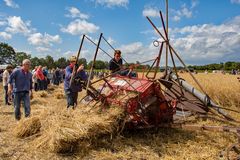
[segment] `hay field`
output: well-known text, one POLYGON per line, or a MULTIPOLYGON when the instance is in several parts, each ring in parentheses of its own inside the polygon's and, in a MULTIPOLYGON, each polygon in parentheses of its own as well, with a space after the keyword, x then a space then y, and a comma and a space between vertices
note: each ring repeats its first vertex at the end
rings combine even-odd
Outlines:
MULTIPOLYGON (((0 89, 0 159, 59 159, 102 159, 106 160, 117 159, 155 159, 172 160, 191 159, 195 160, 204 159, 223 159, 218 155, 225 147, 236 141, 235 135, 228 133, 216 133, 210 132, 190 131, 178 129, 158 129, 138 131, 125 131, 119 134, 118 122, 123 114, 121 110, 115 107, 107 111, 105 110, 101 111, 95 108, 91 109, 90 107, 79 104, 75 110, 66 110, 66 103, 62 86, 59 87, 51 86, 48 91, 34 93, 34 97, 31 101, 32 110, 30 119, 24 119, 19 122, 16 122, 13 115, 13 107, 3 105, 3 91, 1 86, 0 89), (24 130, 21 126, 25 126, 24 130)), ((217 102, 225 107, 240 111, 240 84, 237 80, 236 76, 217 74, 197 74, 196 77, 203 86, 208 94, 217 102)), ((228 125, 214 120, 197 118, 190 123, 197 124, 205 124, 228 125)), ((182 77, 194 84, 188 74, 181 74, 182 77)), ((230 114, 239 119, 239 115, 232 113, 230 114)), ((81 92, 80 97, 85 94, 81 92)))

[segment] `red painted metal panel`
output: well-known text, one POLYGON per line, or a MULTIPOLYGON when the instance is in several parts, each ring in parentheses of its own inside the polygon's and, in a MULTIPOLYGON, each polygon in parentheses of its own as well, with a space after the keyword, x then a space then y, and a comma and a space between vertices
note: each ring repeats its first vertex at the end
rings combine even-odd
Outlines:
POLYGON ((117 76, 113 77, 108 81, 111 86, 115 89, 121 89, 129 91, 134 91, 142 93, 146 91, 152 84, 153 86, 153 82, 149 80, 144 79, 132 78, 125 77, 121 76, 117 76))

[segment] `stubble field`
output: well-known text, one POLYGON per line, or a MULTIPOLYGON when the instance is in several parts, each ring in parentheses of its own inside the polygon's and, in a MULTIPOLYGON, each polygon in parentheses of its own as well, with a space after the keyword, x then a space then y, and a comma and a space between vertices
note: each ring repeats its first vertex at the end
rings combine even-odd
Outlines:
MULTIPOLYGON (((224 159, 219 156, 220 152, 229 145, 237 140, 235 135, 230 133, 219 133, 203 131, 190 131, 179 129, 156 129, 137 131, 125 131, 118 133, 113 132, 118 129, 117 123, 121 117, 123 111, 115 107, 102 114, 97 108, 91 109, 90 107, 79 104, 75 110, 66 110, 66 102, 62 86, 50 86, 49 91, 34 92, 34 97, 31 101, 31 118, 26 121, 23 117, 19 123, 15 121, 13 113, 13 106, 5 106, 3 102, 3 90, 1 86, 0 91, 0 159, 53 159, 127 159, 164 159, 162 160, 197 159, 224 159), (36 132, 36 134, 30 135, 23 135, 27 132, 31 133, 36 132), (30 131, 25 131, 30 127, 30 131), (65 152, 66 148, 69 151, 65 152)), ((236 110, 240 112, 240 82, 238 82, 237 77, 232 75, 212 74, 195 74, 196 77, 210 97, 219 104, 227 108, 236 110)), ((196 124, 225 125, 231 125, 231 124, 208 119, 195 118, 189 123, 196 124)), ((191 78, 188 74, 185 73, 180 75, 191 84, 195 85, 191 78)), ((240 115, 235 113, 229 113, 234 117, 240 121, 240 115)), ((80 96, 85 95, 83 91, 80 96)))

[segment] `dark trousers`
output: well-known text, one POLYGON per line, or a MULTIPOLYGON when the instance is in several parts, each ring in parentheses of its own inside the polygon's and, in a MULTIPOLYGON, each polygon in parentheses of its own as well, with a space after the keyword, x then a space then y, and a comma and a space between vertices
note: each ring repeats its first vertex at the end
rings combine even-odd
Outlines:
POLYGON ((5 104, 7 105, 9 103, 8 100, 8 86, 4 86, 4 96, 5 104))
POLYGON ((22 92, 18 92, 14 93, 14 102, 15 114, 15 118, 16 120, 20 120, 21 116, 20 108, 21 106, 21 101, 23 101, 24 109, 25 113, 25 117, 29 117, 30 115, 30 100, 29 93, 28 91, 24 91, 22 92))
POLYGON ((37 82, 38 90, 44 90, 44 80, 42 80, 38 79, 37 82))
POLYGON ((38 83, 34 83, 34 90, 37 91, 38 89, 38 83))
POLYGON ((43 90, 47 90, 48 82, 47 78, 46 80, 45 78, 42 83, 43 83, 43 90))
POLYGON ((73 92, 70 90, 65 90, 65 92, 67 100, 67 108, 71 106, 75 107, 73 106, 77 105, 78 93, 79 92, 73 92))

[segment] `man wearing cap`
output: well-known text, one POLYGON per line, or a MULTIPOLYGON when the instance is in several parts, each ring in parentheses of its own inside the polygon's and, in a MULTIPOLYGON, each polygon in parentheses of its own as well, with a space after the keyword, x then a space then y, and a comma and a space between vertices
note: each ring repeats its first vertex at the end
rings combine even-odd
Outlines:
POLYGON ((12 105, 9 103, 8 92, 8 84, 9 78, 13 68, 12 65, 8 65, 6 68, 6 69, 3 73, 3 84, 5 96, 5 105, 12 105))
POLYGON ((20 111, 21 101, 23 101, 24 109, 25 113, 25 117, 29 117, 30 115, 30 98, 32 95, 32 73, 29 71, 31 63, 29 59, 25 59, 22 63, 22 67, 13 71, 13 72, 10 76, 8 84, 9 91, 8 89, 8 92, 10 96, 13 91, 14 95, 14 102, 15 114, 15 118, 16 120, 20 120, 21 119, 21 115, 20 111), (14 89, 13 86, 13 82, 14 84, 14 89))
MULTIPOLYGON (((67 102, 67 107, 68 109, 71 105, 72 106, 74 110, 74 108, 77 104, 78 92, 80 92, 82 90, 81 85, 79 82, 76 82, 73 80, 72 84, 70 84, 71 78, 73 74, 73 69, 76 64, 77 60, 76 56, 71 56, 69 60, 70 60, 70 65, 66 67, 65 71, 64 88, 66 94, 67 102)), ((77 70, 76 71, 76 77, 80 78, 81 80, 85 81, 87 80, 87 76, 84 70, 84 66, 82 65, 78 66, 80 67, 76 66, 77 70)))

